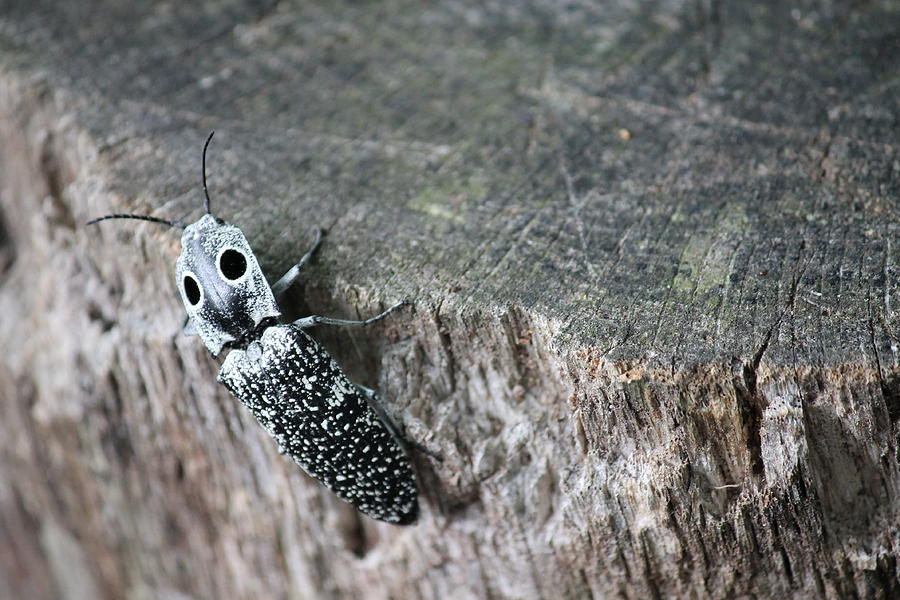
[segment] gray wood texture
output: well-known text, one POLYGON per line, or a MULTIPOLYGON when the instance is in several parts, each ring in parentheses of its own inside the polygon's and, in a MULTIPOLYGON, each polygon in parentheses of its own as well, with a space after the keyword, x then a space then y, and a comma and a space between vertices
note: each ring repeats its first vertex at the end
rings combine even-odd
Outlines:
POLYGON ((627 1, 591 2, 194 2, 0 1, 0 341, 0 596, 37 598, 273 598, 898 597, 900 543, 898 245, 900 177, 900 7, 897 2, 627 1), (191 221, 201 213, 200 149, 213 128, 209 175, 214 212, 243 228, 272 281, 306 250, 316 224, 329 233, 290 303, 296 315, 368 316, 404 297, 412 306, 366 331, 320 327, 314 332, 355 380, 378 389, 407 435, 444 456, 442 464, 419 454, 423 515, 417 527, 396 528, 363 518, 277 453, 267 435, 214 378, 218 367, 197 338, 179 337, 182 310, 172 279, 179 235, 150 224, 116 221, 86 229, 89 217, 129 211, 191 221))

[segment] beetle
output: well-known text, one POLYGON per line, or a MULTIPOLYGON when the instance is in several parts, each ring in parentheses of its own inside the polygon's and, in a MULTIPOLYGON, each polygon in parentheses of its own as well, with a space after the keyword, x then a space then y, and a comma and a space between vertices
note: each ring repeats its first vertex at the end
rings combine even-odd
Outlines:
POLYGON ((278 445, 279 451, 291 457, 308 473, 370 517, 401 526, 414 523, 418 516, 417 485, 406 448, 397 429, 385 414, 374 391, 351 382, 328 353, 305 330, 317 324, 364 326, 380 320, 406 303, 402 301, 368 320, 355 321, 312 315, 284 324, 277 299, 292 285, 321 242, 321 230, 317 228, 315 244, 275 284, 270 287, 242 230, 212 214, 206 178, 206 153, 215 132, 211 132, 201 153, 205 214, 190 225, 146 215, 112 214, 90 220, 88 226, 109 219, 138 219, 183 229, 181 253, 176 263, 176 280, 187 314, 185 333, 198 335, 214 358, 226 349, 228 353, 217 377, 253 414, 278 445))

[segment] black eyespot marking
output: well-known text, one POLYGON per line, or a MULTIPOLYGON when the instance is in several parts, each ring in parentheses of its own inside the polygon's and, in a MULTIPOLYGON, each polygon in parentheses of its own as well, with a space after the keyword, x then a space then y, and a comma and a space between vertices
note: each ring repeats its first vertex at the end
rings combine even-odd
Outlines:
POLYGON ((195 306, 200 302, 201 294, 198 284, 194 277, 186 274, 183 279, 183 285, 187 299, 191 306, 195 306))
POLYGON ((229 248, 222 253, 220 257, 220 270, 225 277, 230 280, 235 280, 243 276, 247 268, 247 263, 246 259, 242 253, 234 249, 229 248))

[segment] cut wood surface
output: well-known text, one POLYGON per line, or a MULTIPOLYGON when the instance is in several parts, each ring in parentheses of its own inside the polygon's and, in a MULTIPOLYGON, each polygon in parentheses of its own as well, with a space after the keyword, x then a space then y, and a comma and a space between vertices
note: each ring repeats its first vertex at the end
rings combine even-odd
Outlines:
POLYGON ((781 3, 702 0, 579 2, 316 2, 221 0, 198 2, 0 0, 0 507, 0 596, 11 598, 667 598, 900 597, 900 369, 898 365, 900 274, 900 5, 893 1, 781 3), (243 228, 272 282, 308 248, 316 224, 329 232, 289 303, 289 313, 366 318, 404 297, 411 305, 366 330, 319 327, 314 332, 354 380, 377 389, 406 435, 444 458, 415 454, 423 514, 415 527, 397 528, 362 517, 281 455, 261 427, 215 379, 218 367, 198 338, 180 336, 183 310, 173 279, 180 235, 157 225, 122 221, 85 227, 88 218, 128 211, 191 222, 201 214, 200 150, 214 128, 207 169, 214 213, 243 228))

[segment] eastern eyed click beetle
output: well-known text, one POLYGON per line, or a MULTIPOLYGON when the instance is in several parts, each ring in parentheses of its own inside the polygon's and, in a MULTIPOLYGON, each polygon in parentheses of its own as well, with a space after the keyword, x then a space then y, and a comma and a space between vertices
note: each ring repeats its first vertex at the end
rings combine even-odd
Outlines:
POLYGON ((205 214, 191 225, 143 215, 113 214, 94 219, 88 225, 109 219, 140 219, 184 229, 181 254, 176 264, 176 279, 188 316, 185 332, 198 335, 214 357, 225 348, 230 348, 217 377, 254 415, 279 446, 279 451, 290 456, 307 472, 368 516, 397 525, 414 524, 418 515, 417 489, 411 465, 398 433, 379 406, 375 392, 351 382, 321 345, 303 331, 316 324, 365 325, 380 320, 405 303, 401 302, 369 320, 356 321, 310 316, 283 325, 279 320, 282 314, 276 300, 299 277, 300 271, 321 242, 320 229, 313 247, 282 277, 270 287, 241 229, 211 215, 206 180, 206 152, 214 133, 210 134, 203 148, 202 163, 205 214))

